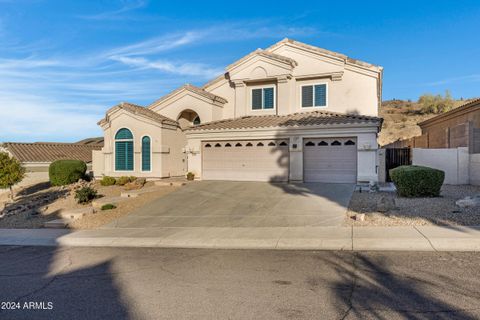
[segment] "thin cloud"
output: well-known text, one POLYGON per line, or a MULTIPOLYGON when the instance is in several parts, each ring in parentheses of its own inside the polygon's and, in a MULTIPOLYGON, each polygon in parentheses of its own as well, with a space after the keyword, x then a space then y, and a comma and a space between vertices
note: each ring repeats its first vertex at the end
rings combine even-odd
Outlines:
POLYGON ((469 75, 463 76, 450 78, 444 79, 438 81, 427 83, 424 85, 431 86, 439 86, 454 83, 461 83, 476 82, 480 81, 480 74, 471 74, 473 75, 469 75))
POLYGON ((193 43, 203 38, 203 36, 200 32, 190 31, 183 33, 170 34, 160 37, 154 38, 126 46, 115 48, 106 52, 104 56, 116 56, 121 55, 125 56, 142 55, 148 55, 160 53, 193 43))
POLYGON ((180 75, 184 75, 199 76, 205 78, 209 78, 217 76, 223 72, 223 69, 219 68, 213 68, 201 63, 173 63, 168 61, 162 60, 150 61, 142 57, 133 58, 129 57, 115 56, 110 59, 129 65, 142 68, 159 70, 164 72, 176 74, 180 75))
POLYGON ((124 5, 120 8, 116 10, 104 12, 96 14, 79 16, 79 18, 90 20, 117 20, 125 18, 125 13, 138 9, 145 7, 149 2, 142 0, 138 0, 136 1, 124 1, 124 5))

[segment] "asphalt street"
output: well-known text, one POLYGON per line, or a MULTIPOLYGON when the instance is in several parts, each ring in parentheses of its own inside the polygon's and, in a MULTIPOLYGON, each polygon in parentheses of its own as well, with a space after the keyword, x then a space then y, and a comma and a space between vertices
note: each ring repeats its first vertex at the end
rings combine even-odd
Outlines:
POLYGON ((372 252, 366 253, 323 251, 212 250, 125 248, 72 248, 1 246, 0 251, 0 319, 253 319, 480 319, 480 253, 419 252, 372 252))

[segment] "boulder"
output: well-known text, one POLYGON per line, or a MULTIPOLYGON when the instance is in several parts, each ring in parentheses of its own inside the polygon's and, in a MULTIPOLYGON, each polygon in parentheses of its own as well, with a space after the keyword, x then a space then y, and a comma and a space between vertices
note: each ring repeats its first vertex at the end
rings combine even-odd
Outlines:
POLYGON ((479 207, 480 207, 480 195, 476 195, 472 197, 470 196, 468 196, 462 199, 456 201, 456 205, 462 208, 479 207))
POLYGON ((376 208, 377 206, 377 211, 380 212, 384 213, 389 211, 395 209, 396 206, 394 198, 390 196, 382 196, 377 202, 376 208))

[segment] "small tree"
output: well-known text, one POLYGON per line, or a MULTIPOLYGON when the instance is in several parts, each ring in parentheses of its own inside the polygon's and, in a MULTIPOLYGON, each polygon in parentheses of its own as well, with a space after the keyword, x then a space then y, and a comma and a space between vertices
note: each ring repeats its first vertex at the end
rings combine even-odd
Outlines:
POLYGON ((3 189, 10 188, 10 195, 13 200, 14 195, 12 187, 16 184, 22 181, 25 175, 25 169, 18 160, 12 157, 6 152, 0 152, 0 188, 3 189))
POLYGON ((430 113, 437 114, 444 113, 450 111, 454 106, 454 100, 451 95, 448 89, 445 93, 445 97, 440 94, 436 95, 429 94, 425 94, 420 97, 417 103, 421 104, 421 113, 426 114, 432 114, 430 113))

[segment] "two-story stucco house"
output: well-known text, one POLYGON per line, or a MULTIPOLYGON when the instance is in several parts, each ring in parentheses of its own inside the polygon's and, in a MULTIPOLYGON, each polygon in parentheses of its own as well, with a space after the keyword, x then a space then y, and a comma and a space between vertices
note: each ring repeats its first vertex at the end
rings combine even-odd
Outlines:
POLYGON ((111 176, 132 175, 150 178, 159 178, 183 175, 192 171, 197 179, 212 180, 272 181, 339 182, 377 181, 377 136, 382 120, 377 118, 382 92, 382 67, 352 59, 344 55, 288 39, 285 39, 264 50, 259 49, 226 67, 225 73, 200 88, 187 84, 145 107, 122 103, 110 109, 99 123, 104 131, 105 148, 93 154, 93 168, 96 176, 107 175, 111 176))

